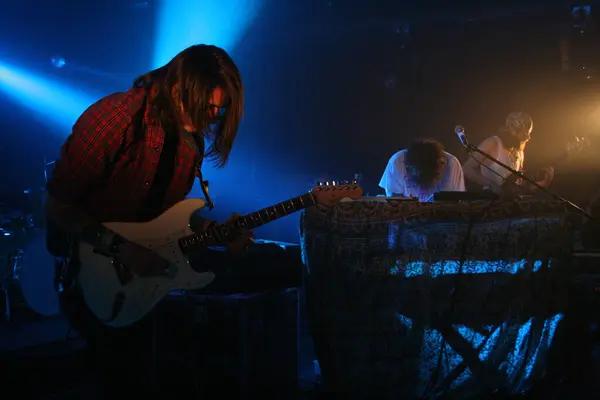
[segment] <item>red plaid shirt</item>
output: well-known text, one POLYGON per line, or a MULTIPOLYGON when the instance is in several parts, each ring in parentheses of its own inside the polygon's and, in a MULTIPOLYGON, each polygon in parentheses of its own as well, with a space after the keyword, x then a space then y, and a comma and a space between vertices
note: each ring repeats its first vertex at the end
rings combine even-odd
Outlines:
MULTIPOLYGON (((143 120, 136 125, 134 118, 142 109, 147 93, 145 89, 134 88, 126 92, 109 95, 88 108, 77 121, 71 134, 62 148, 60 157, 55 166, 53 176, 48 185, 48 194, 62 201, 77 206, 101 222, 119 221, 124 222, 135 222, 142 205, 147 198, 156 172, 165 137, 165 133, 153 108, 149 104, 143 114, 143 120), (139 138, 143 133, 143 139, 135 139, 136 131, 139 138)), ((175 161, 174 173, 163 206, 165 210, 184 199, 193 186, 196 171, 197 153, 186 141, 181 140, 178 145, 175 161)))

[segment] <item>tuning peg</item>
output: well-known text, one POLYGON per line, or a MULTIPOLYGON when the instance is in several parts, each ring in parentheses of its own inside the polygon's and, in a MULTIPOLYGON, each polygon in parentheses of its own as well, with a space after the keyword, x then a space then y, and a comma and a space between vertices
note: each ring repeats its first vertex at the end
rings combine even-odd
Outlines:
POLYGON ((326 186, 329 186, 330 184, 329 180, 328 182, 327 180, 325 183, 326 186))
POLYGON ((336 181, 332 181, 331 184, 333 186, 337 185, 336 181))

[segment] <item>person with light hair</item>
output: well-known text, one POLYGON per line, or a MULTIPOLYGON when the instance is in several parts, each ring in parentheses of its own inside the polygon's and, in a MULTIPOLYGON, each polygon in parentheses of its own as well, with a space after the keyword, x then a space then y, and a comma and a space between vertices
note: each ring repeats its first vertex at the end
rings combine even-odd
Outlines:
MULTIPOLYGON (((478 146, 479 149, 519 172, 523 172, 524 168, 525 155, 524 151, 533 131, 533 120, 529 115, 523 112, 513 112, 508 115, 504 125, 499 129, 497 134, 486 139, 478 146)), ((463 165, 464 175, 466 179, 479 185, 484 189, 491 190, 499 194, 504 193, 503 185, 510 176, 510 172, 501 166, 479 154, 475 153, 463 165)), ((543 187, 548 187, 554 176, 554 168, 546 167, 541 171, 542 179, 536 182, 543 187)), ((517 184, 522 185, 527 191, 532 191, 535 187, 517 180, 517 184)))

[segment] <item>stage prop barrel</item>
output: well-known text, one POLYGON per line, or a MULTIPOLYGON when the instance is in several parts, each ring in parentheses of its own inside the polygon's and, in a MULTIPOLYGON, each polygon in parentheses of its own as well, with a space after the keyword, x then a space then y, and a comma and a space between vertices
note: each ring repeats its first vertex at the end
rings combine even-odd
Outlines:
POLYGON ((377 199, 342 202, 334 208, 312 207, 301 218, 301 242, 306 271, 306 294, 317 355, 326 390, 354 398, 482 398, 491 393, 517 394, 528 390, 546 371, 548 355, 564 315, 568 288, 564 278, 574 233, 581 219, 562 203, 554 202, 515 201, 436 203, 414 203, 377 199))

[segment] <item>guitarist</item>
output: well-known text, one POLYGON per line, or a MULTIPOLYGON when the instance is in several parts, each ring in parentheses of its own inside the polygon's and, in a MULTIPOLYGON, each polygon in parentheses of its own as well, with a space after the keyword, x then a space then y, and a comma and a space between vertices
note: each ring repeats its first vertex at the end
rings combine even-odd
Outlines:
MULTIPOLYGON (((91 106, 81 115, 63 147, 52 177, 48 184, 48 198, 46 212, 50 226, 48 234, 48 248, 55 256, 68 257, 64 250, 73 242, 84 241, 109 255, 113 252, 138 275, 162 274, 167 266, 163 259, 141 246, 118 237, 100 222, 144 222, 153 219, 175 204, 185 199, 192 187, 198 167, 205 155, 219 168, 227 163, 237 132, 243 108, 243 85, 238 69, 228 54, 221 48, 207 45, 195 45, 182 51, 167 64, 136 79, 132 88, 126 92, 109 95, 91 106), (204 139, 211 145, 204 151, 204 139)), ((130 389, 141 397, 143 388, 153 392, 150 347, 152 331, 148 317, 128 328, 115 329, 102 325, 86 307, 76 285, 77 261, 75 255, 68 264, 69 274, 74 277, 74 285, 63 281, 63 302, 71 323, 87 340, 111 396, 130 389)), ((243 231, 229 247, 234 252, 240 252, 253 242, 252 231, 243 231)))
MULTIPOLYGON (((479 149, 519 172, 523 171, 525 156, 525 148, 530 139, 533 128, 533 120, 529 115, 523 112, 515 112, 509 114, 506 119, 505 125, 500 128, 497 134, 486 139, 479 145, 479 149)), ((492 161, 485 158, 479 154, 474 153, 463 165, 464 174, 466 179, 486 189, 501 195, 507 188, 503 185, 509 178, 510 172, 492 161)), ((542 177, 537 183, 543 187, 549 186, 554 176, 554 168, 547 167, 542 170, 542 177)), ((529 192, 537 188, 531 185, 524 186, 529 192)), ((516 180, 516 184, 523 184, 520 180, 516 180)))

